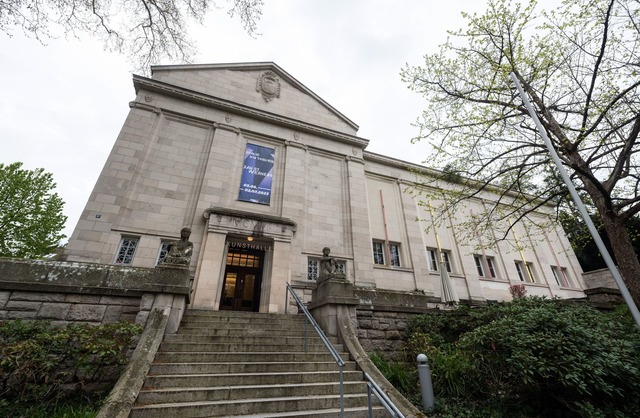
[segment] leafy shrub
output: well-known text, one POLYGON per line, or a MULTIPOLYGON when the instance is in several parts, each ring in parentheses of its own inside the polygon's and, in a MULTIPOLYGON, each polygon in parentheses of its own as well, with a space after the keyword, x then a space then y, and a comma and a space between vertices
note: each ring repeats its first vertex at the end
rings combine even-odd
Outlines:
POLYGON ((390 361, 381 354, 373 353, 369 355, 372 362, 391 384, 407 398, 419 400, 419 394, 417 386, 416 388, 417 372, 415 369, 408 368, 404 363, 390 361))
POLYGON ((0 321, 0 398, 14 405, 54 402, 70 393, 87 390, 92 384, 94 389, 104 388, 115 380, 121 366, 127 362, 127 352, 131 346, 134 336, 140 334, 141 327, 125 321, 97 326, 82 324, 73 324, 60 328, 52 327, 48 321, 15 321, 0 321))
POLYGON ((609 313, 603 313, 585 304, 567 304, 560 301, 533 297, 522 297, 510 302, 473 309, 464 308, 460 312, 422 315, 411 320, 408 327, 410 334, 405 350, 413 360, 419 351, 428 355, 439 413, 434 416, 477 416, 548 417, 631 417, 640 415, 640 334, 629 314, 622 309, 609 313))

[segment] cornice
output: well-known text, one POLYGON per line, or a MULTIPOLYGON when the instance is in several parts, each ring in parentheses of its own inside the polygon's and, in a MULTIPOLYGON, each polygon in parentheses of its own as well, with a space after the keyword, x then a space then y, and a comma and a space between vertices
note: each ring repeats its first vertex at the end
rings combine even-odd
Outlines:
POLYGON ((212 207, 204 210, 203 217, 208 220, 211 214, 243 218, 265 222, 269 222, 277 224, 290 226, 294 232, 297 230, 297 223, 291 219, 267 214, 256 214, 258 213, 233 209, 218 207, 212 207))
POLYGON ((209 95, 137 75, 133 75, 133 80, 136 93, 141 89, 161 93, 165 95, 195 102, 211 107, 257 119, 266 121, 293 129, 315 134, 320 136, 352 145, 357 146, 363 149, 368 145, 369 140, 346 134, 268 112, 209 95))

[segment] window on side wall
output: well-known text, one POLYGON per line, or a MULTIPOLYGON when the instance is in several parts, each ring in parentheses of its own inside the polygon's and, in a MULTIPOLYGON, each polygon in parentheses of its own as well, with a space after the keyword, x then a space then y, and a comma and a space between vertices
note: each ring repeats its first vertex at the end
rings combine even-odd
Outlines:
POLYGON ((384 242, 380 241, 373 241, 373 254, 374 264, 379 265, 384 265, 385 263, 384 250, 384 242))
POLYGON ((159 248, 158 255, 156 261, 156 265, 160 264, 165 259, 168 252, 169 245, 172 241, 162 241, 159 248))
POLYGON ((524 282, 535 283, 535 277, 533 273, 533 269, 530 262, 524 262, 516 259, 515 264, 517 273, 520 281, 524 282))
MULTIPOLYGON (((320 258, 310 257, 309 256, 308 261, 307 279, 313 281, 317 280, 319 274, 320 258)), ((346 262, 342 260, 336 260, 336 266, 338 273, 345 274, 346 276, 346 262)))
POLYGON ((493 257, 480 255, 474 255, 474 259, 478 275, 481 277, 497 278, 497 276, 494 262, 493 257))
MULTIPOLYGON (((427 248, 427 250, 429 261, 429 269, 432 271, 439 271, 440 267, 439 268, 441 259, 438 255, 438 250, 431 248, 427 248)), ((448 250, 441 250, 442 257, 444 260, 445 265, 448 272, 452 272, 452 269, 450 253, 448 250)))
POLYGON ((389 252, 385 251, 385 241, 374 240, 372 244, 374 264, 377 265, 388 265, 392 267, 401 267, 401 263, 400 244, 391 242, 389 245, 389 252))
POLYGON ((558 285, 564 287, 570 287, 570 282, 567 269, 563 267, 554 266, 550 266, 555 280, 558 285))
POLYGON ((115 259, 114 263, 121 265, 131 265, 137 246, 139 242, 139 237, 122 237, 118 249, 115 259))

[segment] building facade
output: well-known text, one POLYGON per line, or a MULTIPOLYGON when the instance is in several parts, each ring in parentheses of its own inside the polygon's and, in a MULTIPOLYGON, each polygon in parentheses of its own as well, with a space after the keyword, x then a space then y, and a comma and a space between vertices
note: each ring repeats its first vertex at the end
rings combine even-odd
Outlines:
MULTIPOLYGON (((154 66, 151 78, 133 76, 136 98, 129 104, 131 109, 66 249, 67 260, 149 267, 154 267, 165 254, 168 243, 179 238, 182 227, 190 227, 193 247, 190 269, 193 276, 191 306, 199 308, 285 312, 287 282, 299 288, 312 286, 317 276, 322 249, 329 246, 339 268, 355 286, 421 293, 439 298, 441 294, 441 268, 446 268, 460 299, 475 303, 510 299, 509 285, 525 284, 528 294, 565 297, 584 297, 582 271, 561 228, 555 224, 536 237, 526 225, 516 224, 511 236, 488 249, 479 244, 496 240, 490 231, 475 235, 475 240, 463 239, 454 228, 469 214, 464 211, 448 215, 444 222, 435 222, 422 197, 406 192, 415 185, 415 171, 422 167, 366 151, 368 140, 357 136, 358 126, 274 63, 154 66)), ((485 204, 480 198, 467 204, 469 212, 485 204)), ((550 217, 544 210, 531 216, 550 217)))

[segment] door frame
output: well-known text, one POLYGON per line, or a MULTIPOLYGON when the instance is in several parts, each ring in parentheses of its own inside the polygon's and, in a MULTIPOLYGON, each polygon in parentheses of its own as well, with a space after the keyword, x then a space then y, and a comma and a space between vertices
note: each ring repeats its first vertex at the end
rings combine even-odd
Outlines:
MULTIPOLYGON (((253 267, 230 264, 226 264, 222 282, 222 290, 218 309, 222 310, 245 311, 250 311, 259 312, 262 283, 262 279, 265 261, 265 252, 260 250, 240 248, 236 247, 228 247, 227 260, 229 260, 231 254, 247 254, 258 257, 259 261, 259 267, 253 267), (238 288, 234 284, 234 295, 230 305, 224 301, 228 300, 226 293, 227 273, 236 273, 236 280, 251 274, 255 275, 252 294, 252 305, 247 307, 242 306, 242 296, 238 294, 238 288)), ((244 284, 242 289, 244 291, 244 284)))

